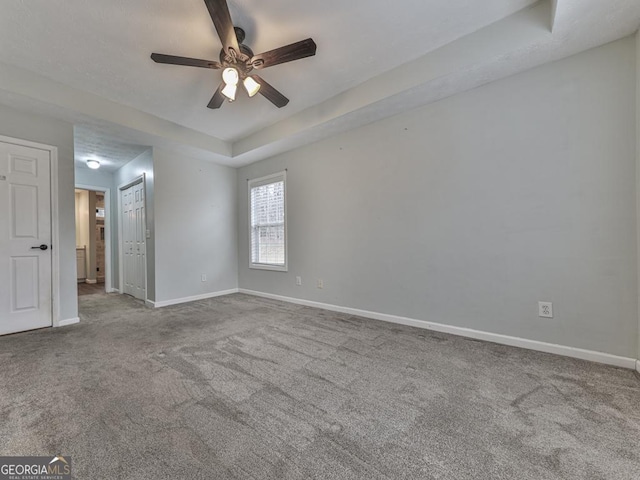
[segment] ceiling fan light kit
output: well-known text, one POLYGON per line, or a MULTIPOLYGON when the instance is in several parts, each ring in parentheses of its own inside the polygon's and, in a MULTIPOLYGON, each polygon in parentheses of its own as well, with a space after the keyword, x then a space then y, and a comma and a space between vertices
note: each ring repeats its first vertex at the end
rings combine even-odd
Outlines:
POLYGON ((243 82, 243 84, 250 98, 254 96, 259 92, 260 88, 260 84, 259 84, 251 77, 246 77, 243 82))
POLYGON ((220 61, 205 60, 155 53, 151 53, 151 59, 159 63, 223 70, 222 82, 206 107, 214 109, 220 108, 226 97, 230 102, 235 100, 237 91, 238 82, 242 81, 246 93, 251 97, 259 93, 279 108, 285 107, 290 100, 259 76, 253 73, 253 71, 315 55, 317 46, 314 41, 310 38, 256 55, 250 48, 242 43, 245 38, 245 32, 241 28, 233 26, 226 0, 204 0, 223 47, 220 53, 220 61))
POLYGON ((231 84, 232 85, 237 85, 239 77, 238 71, 234 68, 228 67, 223 71, 222 76, 223 80, 227 85, 231 84))
POLYGON ((220 92, 227 97, 230 102, 235 100, 237 89, 237 85, 239 78, 238 71, 234 68, 228 67, 223 71, 222 76, 225 87, 220 92))
POLYGON ((237 85, 235 84, 226 84, 222 90, 221 91, 222 94, 231 102, 235 100, 237 89, 237 85))

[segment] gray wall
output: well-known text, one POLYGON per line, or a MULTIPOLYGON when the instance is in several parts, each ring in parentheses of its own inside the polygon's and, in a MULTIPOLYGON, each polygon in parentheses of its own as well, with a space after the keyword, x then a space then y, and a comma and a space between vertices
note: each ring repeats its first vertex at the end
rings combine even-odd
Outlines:
MULTIPOLYGON (((636 188, 637 204, 636 217, 638 237, 638 252, 640 252, 640 30, 636 34, 636 91, 636 188)), ((637 368, 640 372, 640 312, 639 310, 638 327, 638 346, 637 357, 638 359, 637 368)), ((640 285, 639 283, 638 300, 640 304, 640 285)), ((639 257, 638 271, 640 274, 640 259, 639 257)))
POLYGON ((76 184, 88 185, 112 189, 114 188, 114 174, 103 170, 94 170, 87 168, 75 168, 75 180, 76 184))
POLYGON ((156 184, 155 208, 156 212, 156 271, 157 291, 156 300, 160 302, 222 291, 237 288, 237 243, 236 170, 209 162, 186 157, 160 149, 153 149, 156 184), (206 274, 208 280, 201 282, 201 274, 206 274))
POLYGON ((635 94, 635 41, 632 37, 535 69, 407 113, 241 168, 238 173, 239 284, 242 288, 436 322, 633 357, 638 351, 638 295, 636 229, 636 167, 635 94), (247 180, 288 168, 288 211, 289 273, 248 269, 247 180), (538 300, 554 302, 555 319, 537 318, 538 300), (295 286, 295 275, 302 275, 303 287, 295 286), (324 289, 316 289, 317 278, 324 279, 324 289))
POLYGON ((237 288, 237 250, 236 171, 231 168, 219 166, 212 163, 186 157, 160 149, 150 149, 115 172, 112 176, 102 173, 98 175, 79 169, 77 182, 87 184, 112 188, 112 246, 113 258, 112 275, 114 286, 118 288, 119 279, 117 206, 118 188, 145 173, 147 200, 147 226, 152 236, 147 241, 147 298, 152 301, 167 301, 237 288), (201 274, 207 274, 207 282, 201 282, 201 274))
POLYGON ((147 299, 152 301, 156 299, 155 268, 155 189, 153 151, 149 149, 114 172, 113 177, 115 193, 112 197, 112 210, 115 214, 115 228, 112 235, 115 239, 114 258, 114 283, 119 289, 119 262, 118 257, 119 253, 118 240, 118 220, 117 220, 119 188, 131 182, 142 175, 145 174, 146 216, 147 228, 150 232, 150 237, 146 241, 147 250, 146 255, 147 267, 146 271, 147 279, 147 299))
POLYGON ((60 261, 60 320, 72 319, 78 317, 77 302, 75 236, 74 156, 74 149, 73 126, 63 121, 35 115, 22 112, 0 105, 0 135, 22 139, 58 147, 58 196, 60 244, 53 247, 59 249, 60 261))

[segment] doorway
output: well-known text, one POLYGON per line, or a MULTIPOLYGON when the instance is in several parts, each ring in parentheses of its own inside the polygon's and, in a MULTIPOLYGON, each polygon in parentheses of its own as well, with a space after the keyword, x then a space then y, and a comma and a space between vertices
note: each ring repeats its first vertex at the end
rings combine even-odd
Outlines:
POLYGON ((52 251, 57 212, 52 206, 51 179, 55 177, 55 149, 29 142, 1 137, 0 142, 0 334, 4 334, 52 326, 54 322, 53 308, 54 292, 57 288, 52 261, 57 260, 52 251))
POLYGON ((111 274, 110 211, 110 193, 109 189, 81 185, 77 185, 75 192, 76 206, 76 267, 79 296, 100 293, 106 293, 112 290, 111 285, 111 274))

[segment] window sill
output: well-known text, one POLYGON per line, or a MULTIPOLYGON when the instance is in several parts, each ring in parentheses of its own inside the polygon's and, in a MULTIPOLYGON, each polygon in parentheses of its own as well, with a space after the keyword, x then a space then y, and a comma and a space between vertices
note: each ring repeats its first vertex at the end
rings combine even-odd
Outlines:
POLYGON ((287 272, 288 270, 287 266, 285 265, 279 265, 259 264, 250 264, 249 269, 265 270, 278 271, 283 272, 287 272))

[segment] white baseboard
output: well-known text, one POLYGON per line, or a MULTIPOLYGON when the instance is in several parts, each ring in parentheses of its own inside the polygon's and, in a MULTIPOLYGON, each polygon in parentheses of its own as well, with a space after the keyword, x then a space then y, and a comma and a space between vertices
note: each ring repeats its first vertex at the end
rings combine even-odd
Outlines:
POLYGON ((238 293, 238 288, 222 291, 214 292, 192 296, 168 300, 159 301, 155 301, 146 300, 147 305, 157 308, 200 300, 237 293, 238 293))
POLYGON ((114 288, 105 288, 106 293, 120 293, 118 289, 114 288))
POLYGON ((85 282, 87 284, 97 284, 97 280, 95 279, 86 279, 85 282))
POLYGON ((606 353, 521 338, 432 322, 393 315, 328 304, 244 289, 237 289, 241 293, 283 301, 291 303, 354 315, 392 323, 399 324, 486 341, 511 346, 571 357, 630 369, 640 369, 640 361, 632 358, 618 356, 606 353))
POLYGON ((636 360, 636 364, 635 368, 638 373, 640 373, 640 360, 636 360))
POLYGON ((70 325, 75 324, 80 322, 79 316, 74 318, 72 318, 61 320, 59 321, 57 327, 61 327, 70 325))

